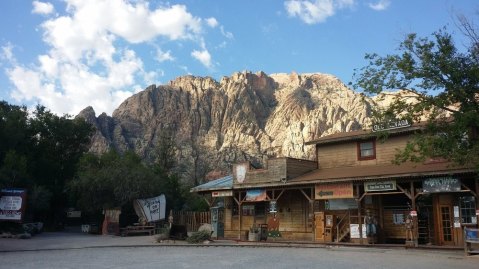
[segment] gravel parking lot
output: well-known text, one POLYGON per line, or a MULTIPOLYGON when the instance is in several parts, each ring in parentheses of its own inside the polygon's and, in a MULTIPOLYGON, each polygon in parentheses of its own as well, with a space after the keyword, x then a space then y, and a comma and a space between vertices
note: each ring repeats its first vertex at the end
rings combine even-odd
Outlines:
POLYGON ((467 268, 479 269, 479 257, 465 257, 461 251, 416 250, 349 247, 319 247, 310 248, 244 245, 233 242, 224 244, 212 243, 206 246, 185 246, 177 242, 170 245, 162 245, 154 242, 154 237, 147 236, 122 238, 122 237, 54 233, 56 234, 42 234, 29 240, 9 239, 0 239, 0 268, 13 268, 17 269, 26 268, 124 268, 193 268, 197 269, 210 268, 224 268, 228 269, 239 268, 272 268, 276 269, 287 268, 319 268, 324 269, 331 268, 340 269, 383 268, 406 269, 419 268, 430 269, 452 268, 456 269, 467 268))

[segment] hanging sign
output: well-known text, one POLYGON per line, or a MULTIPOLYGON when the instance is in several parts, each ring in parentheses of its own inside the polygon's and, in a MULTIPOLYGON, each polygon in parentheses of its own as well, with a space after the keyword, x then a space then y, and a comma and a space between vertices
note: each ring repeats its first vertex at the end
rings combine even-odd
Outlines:
POLYGON ((266 192, 266 190, 259 189, 255 189, 253 190, 247 190, 245 198, 246 201, 254 202, 259 201, 265 201, 267 197, 266 192))
POLYGON ((461 189, 461 183, 459 179, 450 177, 442 177, 438 178, 430 178, 423 181, 423 192, 430 193, 445 192, 449 192, 460 191, 461 189))
POLYGON ((277 201, 275 200, 271 200, 269 203, 269 213, 276 213, 277 211, 277 201))
POLYGON ((213 191, 212 193, 212 197, 229 197, 233 196, 233 191, 231 190, 228 190, 224 191, 213 191))
POLYGON ((315 187, 315 199, 319 200, 330 199, 353 198, 354 198, 353 189, 353 184, 351 183, 335 183, 333 184, 317 184, 315 187))
POLYGON ((26 204, 26 189, 2 189, 0 193, 0 220, 6 220, 20 222, 22 221, 26 204))
POLYGON ((410 216, 415 217, 417 217, 417 211, 410 211, 410 216))
POLYGON ((479 216, 479 210, 476 210, 476 216, 479 216))
POLYGON ((396 181, 394 180, 391 180, 387 181, 383 181, 369 182, 365 182, 364 184, 364 188, 365 192, 372 192, 387 191, 396 190, 396 181))

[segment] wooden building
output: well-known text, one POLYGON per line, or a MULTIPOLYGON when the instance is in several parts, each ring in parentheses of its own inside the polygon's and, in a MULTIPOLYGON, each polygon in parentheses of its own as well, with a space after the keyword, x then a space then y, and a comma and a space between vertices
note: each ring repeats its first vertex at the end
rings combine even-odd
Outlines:
POLYGON ((455 165, 441 160, 429 160, 423 163, 406 163, 399 165, 392 164, 397 149, 403 148, 414 133, 421 130, 421 126, 407 126, 389 130, 389 138, 383 142, 378 141, 374 132, 366 130, 334 134, 307 143, 316 147, 316 161, 281 158, 268 160, 263 169, 256 169, 247 163, 234 165, 230 186, 222 189, 196 187, 192 190, 206 195, 212 205, 221 198, 224 208, 224 237, 246 239, 251 227, 269 223, 272 218, 279 219, 279 232, 282 240, 294 240, 324 242, 381 243, 409 244, 413 246, 424 244, 463 246, 463 227, 477 228, 479 182, 475 169, 455 165))

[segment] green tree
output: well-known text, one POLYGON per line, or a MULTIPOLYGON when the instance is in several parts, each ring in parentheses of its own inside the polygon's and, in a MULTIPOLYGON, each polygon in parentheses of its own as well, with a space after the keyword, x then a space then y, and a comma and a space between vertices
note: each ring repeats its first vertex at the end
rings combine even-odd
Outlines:
POLYGON ((461 28, 470 42, 462 49, 456 45, 451 35, 444 29, 434 33, 428 38, 410 34, 400 43, 398 54, 382 56, 375 54, 367 54, 365 58, 369 61, 368 65, 360 69, 356 76, 355 88, 363 89, 367 95, 386 94, 387 91, 401 89, 403 94, 394 100, 387 108, 376 107, 373 114, 376 121, 383 121, 398 117, 415 122, 423 121, 427 123, 424 130, 416 135, 396 156, 396 162, 414 161, 419 162, 431 157, 440 157, 461 165, 474 165, 479 168, 479 146, 478 142, 479 106, 479 39, 472 24, 465 20, 461 20, 461 28))
POLYGON ((134 199, 152 197, 160 194, 161 188, 159 179, 148 166, 144 164, 139 156, 132 152, 127 152, 121 155, 115 151, 111 151, 99 156, 91 154, 86 154, 80 159, 77 176, 69 185, 77 198, 79 207, 86 212, 91 213, 96 213, 106 208, 122 207, 131 203, 134 199))

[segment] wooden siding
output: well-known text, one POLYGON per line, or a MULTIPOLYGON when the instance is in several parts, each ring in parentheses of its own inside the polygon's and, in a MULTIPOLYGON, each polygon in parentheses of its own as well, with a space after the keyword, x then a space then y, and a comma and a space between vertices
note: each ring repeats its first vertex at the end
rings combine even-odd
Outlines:
MULTIPOLYGON (((383 216, 382 220, 383 226, 381 227, 382 229, 382 235, 386 243, 388 239, 406 239, 406 231, 405 224, 394 224, 393 219, 393 213, 397 213, 395 214, 402 212, 399 210, 394 210, 384 209, 383 212, 383 216)), ((406 216, 409 212, 407 211, 402 211, 403 215, 406 216)))
POLYGON ((409 136, 403 136, 399 137, 390 137, 384 142, 376 141, 376 159, 370 160, 359 161, 357 157, 357 142, 355 141, 340 144, 324 145, 317 148, 318 163, 320 168, 332 168, 348 166, 373 165, 382 164, 390 164, 394 158, 396 153, 396 149, 402 149, 406 144, 409 136))
MULTIPOLYGON (((282 240, 299 240, 312 241, 313 235, 312 220, 309 219, 310 207, 308 200, 303 195, 300 191, 292 190, 284 193, 277 202, 277 209, 278 207, 277 217, 280 221, 279 230, 282 235, 282 240)), ((268 220, 273 215, 268 213, 267 216, 241 216, 241 240, 246 240, 249 229, 254 225, 267 224, 268 220)), ((225 210, 225 238, 232 238, 237 239, 239 231, 239 215, 231 216, 232 210, 225 210)))

